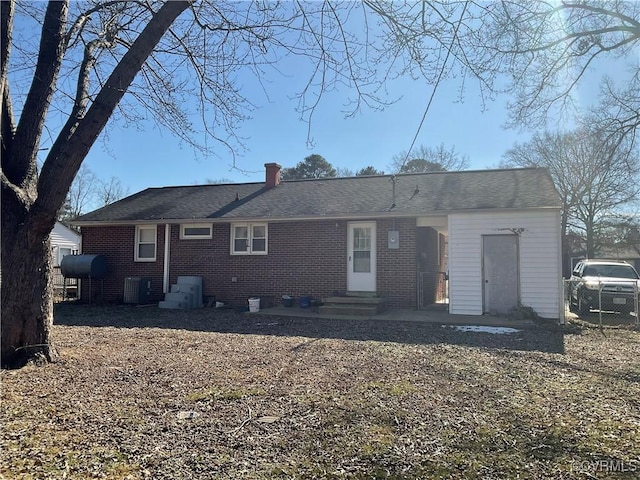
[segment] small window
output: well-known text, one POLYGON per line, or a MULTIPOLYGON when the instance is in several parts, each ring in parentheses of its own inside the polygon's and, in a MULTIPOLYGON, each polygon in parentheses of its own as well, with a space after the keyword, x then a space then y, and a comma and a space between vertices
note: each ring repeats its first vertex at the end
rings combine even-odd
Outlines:
POLYGON ((156 260, 156 240, 157 236, 156 225, 151 226, 136 226, 135 258, 135 261, 140 262, 150 262, 156 260))
POLYGON ((212 224, 182 224, 180 228, 180 239, 212 239, 212 224))
POLYGON ((57 266, 61 265, 62 261, 65 256, 72 255, 73 252, 71 248, 65 247, 59 247, 58 252, 58 261, 57 266))
POLYGON ((255 223, 251 224, 233 224, 231 227, 231 254, 236 255, 262 255, 267 254, 267 242, 268 228, 266 223, 255 223))

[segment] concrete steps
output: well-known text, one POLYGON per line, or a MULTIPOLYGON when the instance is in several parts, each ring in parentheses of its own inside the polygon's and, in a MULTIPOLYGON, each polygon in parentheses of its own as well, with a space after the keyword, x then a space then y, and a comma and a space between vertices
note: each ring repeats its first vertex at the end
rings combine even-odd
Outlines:
POLYGON ((176 301, 166 300, 164 300, 159 302, 159 308, 164 309, 185 309, 183 310, 189 309, 189 307, 188 303, 176 301))
POLYGON ((168 309, 195 309, 203 307, 202 296, 202 277, 192 276, 178 276, 176 284, 171 285, 170 292, 165 293, 165 299, 159 302, 159 308, 168 309))
POLYGON ((386 306, 387 302, 386 298, 376 296, 375 292, 347 292, 346 296, 336 296, 324 298, 321 305, 318 309, 319 313, 325 315, 343 315, 369 317, 386 310, 386 306))

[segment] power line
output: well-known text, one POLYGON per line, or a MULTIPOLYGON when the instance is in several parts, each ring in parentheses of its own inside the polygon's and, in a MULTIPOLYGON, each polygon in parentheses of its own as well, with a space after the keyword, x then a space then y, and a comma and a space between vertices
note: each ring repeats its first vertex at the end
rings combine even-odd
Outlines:
POLYGON ((415 145, 416 141, 425 121, 436 92, 439 85, 444 74, 445 68, 453 48, 454 42, 457 37, 459 28, 462 22, 462 20, 467 8, 468 2, 465 2, 459 19, 455 27, 453 36, 442 66, 425 110, 414 137, 403 161, 397 173, 399 173, 404 167, 415 145))

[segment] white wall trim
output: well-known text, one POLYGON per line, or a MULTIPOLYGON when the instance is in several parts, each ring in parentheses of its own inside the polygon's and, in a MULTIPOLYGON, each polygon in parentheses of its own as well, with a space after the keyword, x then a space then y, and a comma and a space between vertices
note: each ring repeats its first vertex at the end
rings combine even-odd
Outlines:
POLYGON ((171 224, 165 224, 164 252, 163 269, 163 293, 169 292, 169 276, 170 254, 171 224))

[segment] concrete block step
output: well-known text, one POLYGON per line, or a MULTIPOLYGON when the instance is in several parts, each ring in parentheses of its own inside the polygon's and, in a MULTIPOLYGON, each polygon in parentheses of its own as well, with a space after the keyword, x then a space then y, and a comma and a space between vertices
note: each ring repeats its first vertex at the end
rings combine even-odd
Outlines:
POLYGON ((318 312, 323 315, 341 315, 356 316, 369 317, 378 313, 376 306, 348 305, 325 305, 318 307, 318 312))
POLYGON ((190 305, 186 302, 174 301, 170 301, 164 300, 166 301, 160 301, 158 306, 162 309, 188 309, 190 305))
POLYGON ((345 294, 348 297, 366 297, 370 298, 373 297, 377 297, 377 292, 361 291, 346 291, 345 294))
MULTIPOLYGON (((170 293, 189 294, 191 304, 190 308, 201 308, 203 305, 201 291, 201 286, 196 284, 172 284, 170 288, 170 293)), ((171 298, 171 300, 175 300, 177 298, 171 298)))
POLYGON ((386 304, 386 298, 376 297, 363 297, 341 296, 338 297, 328 297, 323 299, 323 304, 336 305, 372 305, 376 306, 386 304))
POLYGON ((200 287, 198 285, 192 284, 172 284, 170 288, 170 292, 175 293, 191 293, 195 294, 195 293, 200 291, 200 287))
POLYGON ((169 292, 165 294, 165 301, 169 301, 182 302, 186 303, 188 305, 192 305, 193 294, 186 292, 169 292))

